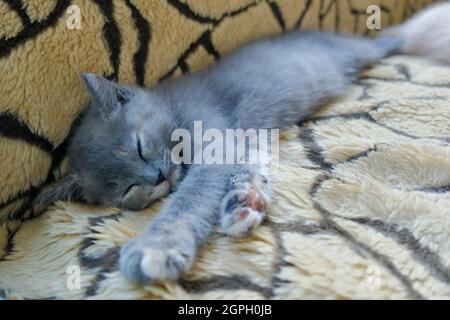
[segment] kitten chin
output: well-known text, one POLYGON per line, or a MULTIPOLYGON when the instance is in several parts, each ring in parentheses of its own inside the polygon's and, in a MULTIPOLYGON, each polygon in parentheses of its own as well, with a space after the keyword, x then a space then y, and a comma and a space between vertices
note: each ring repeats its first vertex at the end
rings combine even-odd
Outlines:
POLYGON ((381 34, 384 36, 398 36, 402 38, 403 42, 401 52, 406 54, 422 56, 435 61, 446 64, 450 64, 450 28, 448 24, 450 20, 450 3, 439 3, 428 8, 420 12, 402 25, 387 29, 381 34))
POLYGON ((151 198, 156 199, 154 200, 160 199, 166 196, 171 190, 171 185, 169 181, 167 180, 165 180, 155 187, 155 191, 152 195, 151 198))
POLYGON ((165 196, 174 191, 175 191, 178 184, 182 175, 181 174, 181 168, 175 168, 166 179, 155 187, 154 191, 144 204, 138 209, 144 209, 149 206, 155 201, 165 197, 165 196))

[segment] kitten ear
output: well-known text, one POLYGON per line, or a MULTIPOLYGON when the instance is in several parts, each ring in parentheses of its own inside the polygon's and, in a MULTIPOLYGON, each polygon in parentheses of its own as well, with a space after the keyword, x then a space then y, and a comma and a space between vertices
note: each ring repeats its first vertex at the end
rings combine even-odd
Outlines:
POLYGON ((92 97, 95 101, 96 105, 103 116, 108 119, 119 109, 121 105, 125 104, 130 101, 133 95, 131 90, 114 82, 97 75, 89 73, 82 73, 82 77, 86 85, 90 92, 92 97))
POLYGON ((82 199, 82 194, 83 190, 81 180, 75 175, 68 175, 55 183, 47 190, 37 197, 37 203, 44 205, 49 205, 59 200, 63 201, 67 201, 78 200, 82 199))

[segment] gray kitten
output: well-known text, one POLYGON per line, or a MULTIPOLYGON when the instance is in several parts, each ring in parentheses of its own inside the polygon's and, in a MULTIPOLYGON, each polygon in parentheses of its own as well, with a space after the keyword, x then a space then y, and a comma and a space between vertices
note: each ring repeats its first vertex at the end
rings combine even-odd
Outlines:
POLYGON ((208 239, 217 224, 226 235, 245 236, 261 223, 270 200, 270 183, 257 166, 243 165, 176 165, 170 158, 173 143, 170 136, 175 129, 183 128, 193 132, 193 121, 202 120, 204 129, 215 128, 223 132, 228 128, 286 128, 310 115, 327 101, 343 95, 359 69, 384 57, 402 45, 396 38, 365 39, 339 36, 318 32, 292 32, 278 37, 257 41, 238 50, 207 70, 175 80, 165 82, 149 90, 116 84, 94 74, 84 74, 83 78, 92 95, 92 102, 74 136, 69 149, 69 174, 39 198, 42 203, 47 204, 59 200, 81 200, 90 203, 136 210, 147 207, 153 201, 174 191, 160 213, 139 237, 128 242, 121 250, 120 268, 128 278, 144 283, 164 279, 174 279, 191 267, 199 247, 208 239))

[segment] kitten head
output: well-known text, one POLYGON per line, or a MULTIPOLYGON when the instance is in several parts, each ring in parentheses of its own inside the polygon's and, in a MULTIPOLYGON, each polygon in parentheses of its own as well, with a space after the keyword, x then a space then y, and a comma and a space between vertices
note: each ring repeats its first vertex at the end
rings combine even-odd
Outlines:
POLYGON ((91 103, 74 135, 69 148, 69 174, 40 196, 39 203, 46 204, 59 200, 83 200, 90 203, 136 210, 146 207, 153 201, 166 195, 175 184, 181 169, 171 161, 171 146, 170 137, 175 127, 175 120, 171 113, 167 104, 155 94, 147 90, 128 86, 123 86, 92 74, 83 74, 84 80, 91 94, 91 103))

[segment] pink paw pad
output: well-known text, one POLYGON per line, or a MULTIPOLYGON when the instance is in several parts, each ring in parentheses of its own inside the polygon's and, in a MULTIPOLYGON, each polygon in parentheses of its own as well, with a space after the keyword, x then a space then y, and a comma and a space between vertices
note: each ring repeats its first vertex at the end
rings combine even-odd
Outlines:
POLYGON ((265 216, 265 210, 268 204, 270 187, 269 187, 267 178, 257 176, 256 178, 247 173, 232 178, 232 186, 230 191, 223 200, 220 225, 223 232, 231 236, 242 237, 247 235, 261 224, 265 216))

